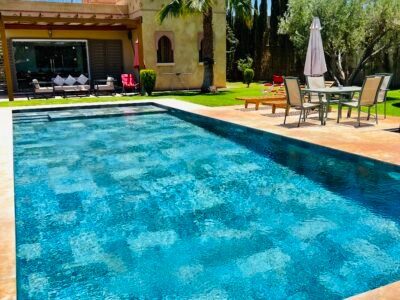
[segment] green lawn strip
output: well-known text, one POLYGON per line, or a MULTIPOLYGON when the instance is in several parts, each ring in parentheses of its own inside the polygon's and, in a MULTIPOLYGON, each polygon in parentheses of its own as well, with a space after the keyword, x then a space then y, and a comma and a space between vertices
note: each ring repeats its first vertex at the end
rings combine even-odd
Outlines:
POLYGON ((147 96, 126 96, 94 97, 71 98, 53 99, 55 98, 45 99, 38 99, 21 101, 5 102, 0 102, 0 107, 8 107, 31 106, 43 105, 60 104, 94 103, 103 102, 123 101, 146 100, 150 100, 154 99, 161 100, 167 98, 172 98, 180 100, 212 107, 219 106, 227 106, 241 104, 242 102, 234 99, 237 97, 248 96, 257 96, 262 95, 263 86, 259 84, 254 83, 248 88, 242 83, 228 83, 228 88, 222 89, 221 88, 217 94, 201 94, 195 91, 190 91, 156 92, 151 97, 147 96))
MULTIPOLYGON (((201 94, 198 92, 193 91, 187 92, 183 91, 161 92, 156 92, 152 97, 144 96, 126 96, 94 97, 77 98, 55 99, 30 100, 24 101, 0 102, 0 107, 8 107, 31 106, 41 105, 64 104, 95 103, 121 101, 150 100, 161 100, 167 98, 172 98, 184 101, 211 107, 238 105, 244 103, 241 101, 235 100, 236 97, 253 96, 261 96, 263 88, 262 84, 255 83, 251 84, 250 88, 247 88, 245 84, 238 82, 227 82, 227 88, 218 90, 220 91, 216 94, 201 94)), ((387 105, 387 115, 396 116, 400 116, 400 90, 396 90, 388 92, 387 105)), ((381 102, 378 106, 378 113, 383 115, 384 107, 381 102)), ((364 107, 362 111, 366 111, 364 107)))
POLYGON ((6 102, 0 102, 0 107, 13 107, 34 106, 42 105, 65 104, 69 104, 92 103, 110 102, 117 101, 126 101, 146 99, 143 97, 127 97, 117 96, 113 97, 101 97, 100 98, 94 97, 72 98, 53 99, 39 99, 18 101, 6 102))

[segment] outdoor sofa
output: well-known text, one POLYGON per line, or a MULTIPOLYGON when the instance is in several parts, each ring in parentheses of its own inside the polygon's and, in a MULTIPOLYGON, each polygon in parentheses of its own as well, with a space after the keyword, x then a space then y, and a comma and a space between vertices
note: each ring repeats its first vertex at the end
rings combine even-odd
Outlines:
POLYGON ((66 78, 60 77, 62 76, 58 76, 52 79, 54 90, 54 95, 62 95, 64 98, 68 95, 90 95, 91 89, 90 82, 89 78, 82 74, 78 77, 73 77, 70 75, 66 78))
POLYGON ((108 93, 113 94, 115 93, 115 79, 112 77, 108 76, 107 79, 103 80, 95 80, 94 85, 94 93, 97 97, 100 94, 108 93))
POLYGON ((90 79, 83 75, 81 75, 78 77, 73 77, 69 75, 66 79, 60 76, 53 78, 50 82, 42 81, 38 81, 37 79, 33 79, 32 81, 34 97, 43 97, 47 98, 49 97, 53 97, 57 95, 62 95, 64 98, 68 95, 90 95, 91 90, 90 79))
POLYGON ((34 96, 35 98, 39 97, 39 98, 43 97, 47 98, 50 97, 54 97, 54 88, 52 82, 37 81, 39 80, 33 78, 32 83, 34 96))

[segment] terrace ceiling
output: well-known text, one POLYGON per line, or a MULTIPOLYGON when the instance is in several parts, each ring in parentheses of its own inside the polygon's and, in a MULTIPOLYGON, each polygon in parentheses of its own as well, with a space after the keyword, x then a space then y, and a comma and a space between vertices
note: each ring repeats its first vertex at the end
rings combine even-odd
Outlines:
POLYGON ((125 5, 72 4, 64 4, 56 3, 32 6, 32 3, 25 5, 25 3, 18 3, 17 7, 6 5, 0 8, 0 16, 4 23, 6 29, 64 29, 69 30, 80 29, 111 29, 115 30, 124 29, 135 29, 141 20, 134 20, 129 18, 128 10, 125 5))

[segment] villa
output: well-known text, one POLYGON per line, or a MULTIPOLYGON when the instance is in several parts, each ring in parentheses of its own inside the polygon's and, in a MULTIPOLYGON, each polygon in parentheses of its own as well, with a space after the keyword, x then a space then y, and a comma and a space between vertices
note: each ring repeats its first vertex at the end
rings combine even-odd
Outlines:
MULTIPOLYGON (((122 73, 137 73, 138 69, 149 68, 156 70, 158 77, 156 89, 178 89, 199 88, 202 82, 203 68, 201 52, 203 31, 200 16, 168 20, 161 25, 156 20, 157 13, 166 1, 160 0, 153 1, 135 0, 84 0, 79 3, 56 3, 49 1, 0 0, 0 34, 2 40, 0 53, 4 53, 4 63, 5 76, 0 74, 0 80, 7 81, 10 99, 13 91, 31 90, 31 80, 49 81, 57 75, 78 77, 82 74, 92 80, 101 79, 111 76, 118 80, 122 73)), ((214 13, 214 24, 219 29, 215 31, 215 86, 225 86, 226 45, 225 38, 225 1, 219 1, 214 13)))
MULTIPOLYGON (((261 0, 258 11, 248 3, 245 10, 253 13, 254 41, 266 49, 253 49, 255 59, 234 59, 235 26, 226 24, 226 16, 244 17, 230 6, 241 1, 199 1, 194 15, 182 17, 185 1, 157 0, 0 0, 0 92, 9 94, 0 96, 0 299, 184 299, 300 299, 399 300, 400 291, 400 90, 393 90, 394 67, 385 69, 386 73, 366 72, 362 86, 341 84, 329 77, 321 31, 328 24, 313 16, 311 26, 295 33, 310 36, 303 72, 256 77, 257 63, 271 66, 262 54, 273 53, 279 45, 260 43, 271 32, 266 25, 269 1, 261 0), (226 81, 226 66, 236 66, 246 82, 226 81), (98 94, 101 79, 112 86, 111 97, 98 94), (133 93, 125 92, 125 79, 134 86, 133 93), (178 17, 157 21, 159 15, 178 17), (41 89, 52 96, 40 98, 41 89), (25 99, 29 93, 39 97, 25 99)), ((272 27, 278 21, 276 10, 277 1, 272 1, 272 27)), ((238 34, 237 43, 247 40, 238 34)), ((244 35, 251 31, 245 23, 244 35)))

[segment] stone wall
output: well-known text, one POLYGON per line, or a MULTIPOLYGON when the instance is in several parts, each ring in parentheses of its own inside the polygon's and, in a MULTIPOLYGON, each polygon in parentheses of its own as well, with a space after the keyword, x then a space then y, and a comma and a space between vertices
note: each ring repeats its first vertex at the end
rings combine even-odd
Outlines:
MULTIPOLYGON (((163 4, 167 4, 169 0, 132 0, 128 3, 130 16, 134 18, 142 18, 144 56, 146 68, 155 69, 158 75, 156 89, 175 89, 198 88, 202 85, 204 67, 199 61, 199 37, 202 33, 202 16, 188 16, 184 18, 176 19, 167 19, 161 25, 156 19, 157 15, 163 4), (157 64, 156 40, 163 32, 167 32, 173 35, 174 53, 174 63, 170 64, 157 64)), ((215 85, 223 88, 226 84, 226 30, 225 7, 224 0, 219 0, 214 11, 214 19, 215 75, 215 85)))

